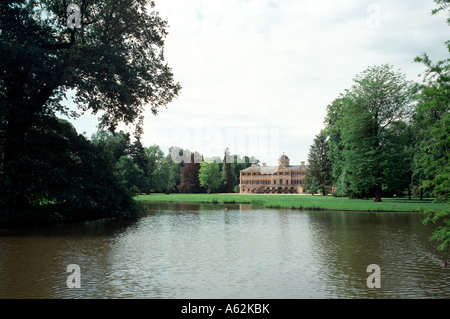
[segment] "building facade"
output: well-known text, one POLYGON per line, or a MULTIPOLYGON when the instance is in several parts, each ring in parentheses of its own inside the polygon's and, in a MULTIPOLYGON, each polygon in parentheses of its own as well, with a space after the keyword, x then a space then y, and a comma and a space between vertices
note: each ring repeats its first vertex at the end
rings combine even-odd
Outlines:
POLYGON ((252 164, 252 166, 240 171, 240 183, 239 187, 240 193, 256 193, 269 194, 273 193, 282 194, 298 194, 307 193, 303 186, 307 170, 306 162, 301 162, 301 165, 290 165, 290 160, 284 153, 278 160, 278 166, 266 166, 265 162, 261 165, 257 164, 252 164))

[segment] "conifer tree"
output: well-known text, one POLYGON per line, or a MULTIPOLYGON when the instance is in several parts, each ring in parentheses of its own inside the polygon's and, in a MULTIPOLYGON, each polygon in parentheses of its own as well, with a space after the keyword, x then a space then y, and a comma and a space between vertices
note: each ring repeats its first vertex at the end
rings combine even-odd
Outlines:
POLYGON ((234 192, 235 180, 235 178, 233 170, 232 165, 234 161, 231 156, 228 148, 225 149, 223 164, 222 167, 222 176, 224 192, 229 193, 230 193, 234 192))
POLYGON ((308 170, 305 179, 305 187, 310 189, 313 185, 313 182, 317 184, 313 186, 317 187, 321 191, 323 195, 327 195, 328 192, 332 183, 332 169, 331 162, 329 158, 329 146, 327 137, 326 132, 322 130, 315 138, 313 143, 310 148, 308 156, 308 170))

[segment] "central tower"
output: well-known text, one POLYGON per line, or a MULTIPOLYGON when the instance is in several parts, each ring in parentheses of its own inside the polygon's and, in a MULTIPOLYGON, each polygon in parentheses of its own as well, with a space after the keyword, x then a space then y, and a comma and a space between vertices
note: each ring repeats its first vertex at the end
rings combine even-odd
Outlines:
POLYGON ((289 166, 289 164, 290 160, 289 160, 288 156, 285 155, 284 152, 283 153, 279 159, 278 162, 279 165, 289 166))

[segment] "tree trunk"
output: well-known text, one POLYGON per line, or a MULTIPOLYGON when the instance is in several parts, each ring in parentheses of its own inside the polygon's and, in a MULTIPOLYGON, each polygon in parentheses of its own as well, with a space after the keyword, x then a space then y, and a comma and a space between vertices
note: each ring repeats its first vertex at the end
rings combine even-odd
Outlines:
POLYGON ((381 197, 382 193, 381 186, 379 185, 377 185, 375 191, 375 200, 373 201, 378 202, 382 202, 381 197))

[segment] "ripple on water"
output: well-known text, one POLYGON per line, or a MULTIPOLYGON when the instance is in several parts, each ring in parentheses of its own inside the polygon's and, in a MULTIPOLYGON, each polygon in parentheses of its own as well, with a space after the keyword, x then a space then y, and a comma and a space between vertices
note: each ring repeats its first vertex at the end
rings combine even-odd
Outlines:
POLYGON ((226 211, 215 205, 202 207, 185 205, 174 210, 173 206, 160 204, 158 208, 133 223, 119 224, 112 220, 103 223, 87 223, 44 232, 35 231, 0 235, 0 297, 5 298, 286 298, 448 298, 449 292, 450 268, 441 267, 442 257, 428 239, 430 231, 421 225, 421 217, 413 214, 389 214, 334 212, 315 212, 280 210, 240 210, 232 207, 226 211), (81 289, 68 289, 66 266, 76 262, 81 268, 81 289), (368 265, 374 263, 381 266, 381 289, 369 289, 366 284, 368 265))

